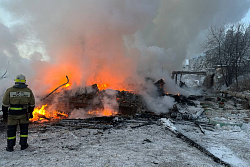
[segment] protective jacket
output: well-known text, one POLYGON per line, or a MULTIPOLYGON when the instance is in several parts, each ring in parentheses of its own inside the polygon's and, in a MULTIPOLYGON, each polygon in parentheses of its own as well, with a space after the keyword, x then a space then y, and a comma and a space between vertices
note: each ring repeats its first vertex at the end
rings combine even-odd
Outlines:
POLYGON ((19 115, 26 114, 28 109, 30 108, 34 108, 35 104, 35 99, 32 91, 28 88, 26 84, 15 84, 14 86, 6 90, 6 92, 3 98, 3 109, 4 107, 8 108, 9 106, 9 110, 8 115, 19 115))
POLYGON ((2 104, 3 116, 4 118, 8 117, 7 130, 7 146, 6 150, 9 151, 13 151, 13 147, 15 146, 16 140, 16 134, 17 126, 19 123, 20 129, 20 141, 21 149, 24 149, 28 147, 27 141, 28 135, 29 116, 33 112, 35 104, 35 100, 33 92, 29 89, 25 83, 16 83, 14 86, 7 89, 3 98, 2 104))

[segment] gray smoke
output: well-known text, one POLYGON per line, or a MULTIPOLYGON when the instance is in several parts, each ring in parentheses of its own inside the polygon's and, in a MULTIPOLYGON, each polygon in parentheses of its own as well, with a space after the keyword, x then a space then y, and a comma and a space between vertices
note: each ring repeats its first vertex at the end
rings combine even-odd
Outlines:
POLYGON ((126 85, 131 84, 131 82, 140 84, 144 81, 143 77, 149 77, 155 79, 165 78, 170 93, 179 93, 180 90, 176 90, 175 86, 170 78, 171 71, 179 69, 187 55, 195 53, 200 50, 198 39, 212 25, 225 24, 238 22, 247 12, 250 4, 248 0, 237 1, 233 0, 152 0, 76 0, 72 1, 66 0, 45 0, 41 1, 27 0, 17 0, 15 1, 5 0, 0 2, 0 8, 9 13, 11 23, 6 23, 6 19, 0 19, 0 44, 1 72, 8 68, 8 75, 13 79, 17 74, 22 73, 26 75, 31 87, 35 90, 37 94, 41 94, 52 89, 60 83, 64 82, 65 75, 68 75, 73 85, 89 85, 96 82, 101 83, 112 83, 114 89, 122 85, 126 85))
MULTIPOLYGON (((154 19, 154 24, 149 34, 147 31, 144 36, 147 36, 147 41, 149 45, 161 47, 165 49, 165 53, 169 49, 173 50, 173 54, 169 53, 166 57, 167 65, 166 69, 172 70, 180 65, 180 64, 187 55, 188 50, 190 45, 197 41, 194 41, 201 33, 212 25, 217 25, 238 22, 245 15, 249 8, 249 1, 245 0, 238 1, 232 0, 189 0, 162 0, 160 5, 158 15, 154 19)), ((191 53, 194 51, 190 50, 188 51, 191 53)), ((200 49, 200 46, 195 45, 200 49)))

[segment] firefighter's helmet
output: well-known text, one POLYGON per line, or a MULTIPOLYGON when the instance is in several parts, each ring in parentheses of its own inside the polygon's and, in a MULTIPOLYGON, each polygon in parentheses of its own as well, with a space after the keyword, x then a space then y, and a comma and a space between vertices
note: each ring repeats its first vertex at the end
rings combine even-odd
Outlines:
POLYGON ((20 74, 21 75, 17 75, 15 81, 14 79, 15 83, 26 83, 26 77, 24 75, 20 74))

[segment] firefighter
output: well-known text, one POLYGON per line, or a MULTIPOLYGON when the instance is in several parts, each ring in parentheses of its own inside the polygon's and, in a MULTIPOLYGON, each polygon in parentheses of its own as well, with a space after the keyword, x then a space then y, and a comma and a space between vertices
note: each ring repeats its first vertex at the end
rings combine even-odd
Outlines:
POLYGON ((20 140, 21 150, 27 149, 28 145, 27 141, 28 135, 29 118, 33 118, 33 114, 32 113, 34 109, 35 105, 35 100, 32 90, 27 87, 26 83, 26 79, 24 75, 21 74, 16 77, 15 81, 15 85, 7 89, 4 95, 2 105, 3 116, 4 120, 7 120, 7 146, 6 151, 7 151, 11 152, 16 143, 16 134, 17 126, 19 123, 20 131, 20 140))

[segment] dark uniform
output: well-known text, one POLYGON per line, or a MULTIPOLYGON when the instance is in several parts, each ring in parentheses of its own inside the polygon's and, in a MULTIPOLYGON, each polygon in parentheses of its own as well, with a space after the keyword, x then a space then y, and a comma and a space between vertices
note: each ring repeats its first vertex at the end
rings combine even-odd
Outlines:
POLYGON ((16 142, 16 134, 17 126, 19 123, 20 129, 20 140, 21 150, 25 150, 28 146, 27 141, 28 136, 28 132, 29 118, 32 117, 32 113, 34 109, 35 105, 35 99, 32 91, 26 86, 29 86, 25 84, 26 81, 24 76, 22 75, 24 79, 19 79, 21 78, 14 80, 16 81, 15 85, 12 87, 7 89, 3 98, 2 106, 3 116, 4 119, 8 118, 7 127, 7 146, 6 150, 9 151, 13 151, 13 147, 15 146, 16 142))

